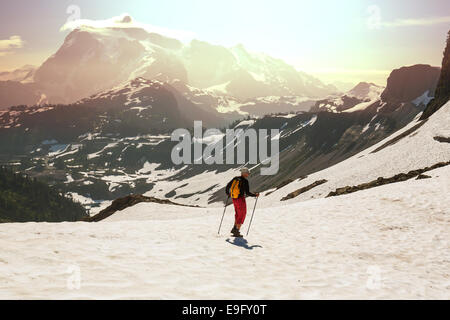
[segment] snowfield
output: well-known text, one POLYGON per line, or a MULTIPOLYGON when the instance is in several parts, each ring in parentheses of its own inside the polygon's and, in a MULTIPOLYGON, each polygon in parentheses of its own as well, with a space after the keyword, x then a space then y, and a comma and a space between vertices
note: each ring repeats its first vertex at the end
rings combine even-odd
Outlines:
MULTIPOLYGON (((0 299, 322 299, 326 298, 335 299, 450 299, 450 256, 449 245, 450 219, 448 215, 450 197, 442 196, 450 192, 450 168, 442 168, 430 172, 431 179, 406 181, 339 197, 319 199, 257 210, 248 240, 235 240, 227 235, 233 223, 232 208, 228 208, 221 236, 216 233, 222 212, 220 208, 201 209, 151 204, 141 204, 118 213, 100 223, 72 223, 50 224, 45 223, 7 224, 0 225, 0 299)), ((255 202, 251 198, 248 203, 251 208, 255 202)), ((248 218, 243 232, 248 226, 248 218)))
MULTIPOLYGON (((438 136, 449 137, 450 109, 450 101, 425 123, 415 131, 408 134, 397 142, 381 149, 386 143, 403 134, 418 124, 417 120, 412 122, 408 125, 382 141, 346 160, 333 166, 310 175, 305 179, 295 181, 263 198, 266 206, 277 202, 288 194, 298 189, 309 185, 318 180, 325 179, 329 181, 286 202, 295 202, 324 197, 337 188, 365 183, 381 177, 387 178, 402 173, 431 166, 439 162, 450 161, 450 144, 436 141, 434 137, 438 136)), ((421 118, 419 113, 416 119, 421 118)))
MULTIPOLYGON (((219 207, 198 208, 142 203, 122 211, 99 223, 46 223, 0 224, 0 299, 450 299, 450 165, 427 172, 428 179, 404 181, 336 197, 323 198, 337 187, 353 185, 450 160, 450 144, 434 140, 435 136, 449 137, 450 101, 418 129, 409 133, 415 122, 376 145, 349 159, 300 181, 293 182, 269 195, 262 194, 249 237, 235 240, 227 235, 233 224, 233 208, 228 208, 221 235, 216 233, 223 209, 219 207), (280 202, 280 197, 320 179, 329 181, 291 200, 280 202), (406 131, 405 137, 377 152, 372 152, 406 131)), ((199 176, 198 184, 203 188, 208 183, 224 183, 223 179, 211 176, 199 176)), ((249 213, 243 232, 247 231, 255 199, 248 199, 249 213)))
MULTIPOLYGON (((122 211, 99 223, 72 223, 50 224, 45 223, 7 224, 0 225, 0 299, 250 299, 409 299, 450 299, 450 220, 448 213, 450 197, 442 196, 450 192, 450 168, 445 167, 429 172, 432 178, 425 180, 411 180, 338 197, 299 202, 291 205, 257 209, 252 228, 247 240, 230 238, 228 234, 233 222, 232 208, 228 208, 221 236, 216 233, 222 212, 219 208, 209 209, 187 208, 154 204, 140 204, 122 211)), ((251 208, 255 202, 251 198, 248 203, 251 208)))

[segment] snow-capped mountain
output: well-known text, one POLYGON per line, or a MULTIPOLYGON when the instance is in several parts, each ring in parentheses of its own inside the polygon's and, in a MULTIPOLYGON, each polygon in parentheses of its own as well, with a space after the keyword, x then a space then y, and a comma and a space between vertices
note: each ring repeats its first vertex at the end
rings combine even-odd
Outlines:
POLYGON ((297 96, 268 96, 243 100, 226 94, 209 89, 200 89, 186 84, 179 80, 173 80, 168 83, 185 96, 185 98, 197 105, 207 109, 211 109, 236 119, 240 116, 254 116, 258 117, 274 113, 304 112, 308 111, 315 102, 312 98, 297 96))
MULTIPOLYGON (((249 120, 240 123, 244 128, 265 129, 280 129, 280 173, 272 177, 254 176, 255 185, 262 190, 273 188, 282 182, 298 178, 342 161, 378 142, 409 123, 424 109, 424 100, 417 99, 409 103, 397 103, 369 100, 378 96, 382 88, 366 83, 361 83, 341 98, 355 100, 355 105, 343 111, 355 111, 358 107, 359 112, 304 112, 312 101, 298 97, 267 97, 251 99, 244 102, 235 97, 216 94, 208 89, 199 89, 186 84, 179 79, 164 81, 138 78, 83 99, 72 105, 47 105, 31 107, 15 107, 0 114, 0 145, 6 160, 15 162, 21 158, 21 165, 32 175, 47 173, 54 184, 61 184, 64 189, 82 196, 89 203, 123 196, 130 192, 150 192, 154 196, 197 205, 221 200, 220 184, 214 183, 213 174, 227 176, 233 167, 223 165, 211 166, 177 167, 170 162, 170 152, 175 143, 170 141, 170 133, 176 128, 192 128, 194 120, 202 119, 205 127, 224 128, 233 121, 250 116, 249 120), (196 183, 187 187, 176 186, 184 181, 196 181, 198 175, 206 178, 204 183, 196 183), (263 115, 272 109, 287 110, 288 114, 263 115), (99 172, 108 172, 107 177, 97 174, 99 172), (54 168, 61 170, 55 175, 54 168)), ((210 143, 216 143, 218 139, 212 139, 210 143)))
POLYGON ((380 99, 380 96, 384 89, 384 87, 378 86, 372 83, 361 82, 353 88, 343 95, 336 97, 317 101, 313 108, 310 110, 315 112, 324 111, 337 113, 342 112, 351 112, 361 110, 363 110, 367 107, 375 102, 380 99))
POLYGON ((191 86, 242 99, 269 96, 295 96, 322 97, 337 90, 332 86, 324 85, 321 81, 296 69, 282 61, 263 54, 250 53, 241 45, 229 48, 196 40, 186 43, 138 28, 97 28, 80 26, 68 35, 59 50, 38 68, 33 79, 41 86, 51 103, 70 103, 139 77, 164 81, 179 80, 191 86))
POLYGON ((353 88, 347 92, 347 96, 366 100, 367 99, 374 100, 378 99, 385 88, 381 86, 379 86, 373 83, 361 82, 353 88))
POLYGON ((70 105, 39 105, 30 107, 24 106, 12 107, 7 111, 0 112, 0 129, 3 133, 1 137, 5 144, 14 147, 18 147, 8 143, 8 134, 18 134, 30 137, 32 141, 36 139, 49 140, 64 140, 76 137, 84 133, 83 130, 111 133, 127 136, 149 133, 161 134, 170 132, 177 128, 191 128, 195 119, 202 119, 206 127, 214 127, 226 125, 227 121, 233 121, 232 117, 228 120, 220 113, 213 109, 204 108, 188 100, 168 83, 152 80, 137 78, 115 88, 99 93, 70 105))
POLYGON ((440 68, 427 65, 415 65, 393 70, 388 79, 386 88, 370 83, 362 82, 343 95, 317 101, 310 111, 317 112, 323 111, 336 113, 345 112, 352 112, 364 110, 376 104, 383 104, 383 108, 389 109, 401 107, 420 107, 424 108, 432 98, 438 82, 440 73, 440 68))

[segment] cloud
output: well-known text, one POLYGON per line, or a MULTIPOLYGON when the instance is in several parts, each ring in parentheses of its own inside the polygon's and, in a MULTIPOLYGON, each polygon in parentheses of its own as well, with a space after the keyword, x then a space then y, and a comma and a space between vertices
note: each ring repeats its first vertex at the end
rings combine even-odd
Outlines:
POLYGON ((402 19, 396 20, 392 22, 381 22, 382 26, 389 27, 393 27, 414 26, 426 26, 439 24, 446 23, 450 23, 450 16, 445 16, 441 17, 438 17, 420 18, 402 19))
POLYGON ((119 16, 104 20, 99 20, 79 19, 67 22, 61 27, 60 31, 71 31, 75 29, 90 29, 88 30, 96 29, 100 30, 104 29, 119 28, 140 28, 152 33, 156 33, 181 40, 190 40, 195 37, 195 33, 187 31, 181 30, 177 30, 160 27, 138 22, 133 19, 129 14, 125 13, 119 16))
POLYGON ((366 11, 368 15, 366 22, 368 29, 379 29, 382 27, 388 28, 391 27, 398 27, 421 26, 429 26, 433 25, 446 23, 450 23, 450 16, 433 17, 417 18, 399 19, 392 21, 383 21, 381 8, 377 5, 371 5, 367 7, 366 11))
POLYGON ((23 48, 25 43, 21 38, 20 36, 14 35, 16 36, 12 36, 8 39, 2 40, 0 40, 0 56, 4 56, 8 54, 13 53, 14 50, 17 49, 23 48))

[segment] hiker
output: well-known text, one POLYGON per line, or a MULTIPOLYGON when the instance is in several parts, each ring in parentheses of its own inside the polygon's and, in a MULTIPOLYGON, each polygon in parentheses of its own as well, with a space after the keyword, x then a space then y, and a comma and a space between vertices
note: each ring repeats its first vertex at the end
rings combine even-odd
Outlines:
POLYGON ((241 176, 233 178, 226 186, 226 192, 227 196, 232 198, 235 210, 235 223, 233 228, 231 232, 234 237, 243 237, 240 233, 240 229, 243 224, 244 223, 247 211, 246 202, 246 196, 255 197, 259 197, 260 193, 251 193, 249 190, 249 183, 247 179, 250 174, 249 169, 245 167, 240 170, 241 176))

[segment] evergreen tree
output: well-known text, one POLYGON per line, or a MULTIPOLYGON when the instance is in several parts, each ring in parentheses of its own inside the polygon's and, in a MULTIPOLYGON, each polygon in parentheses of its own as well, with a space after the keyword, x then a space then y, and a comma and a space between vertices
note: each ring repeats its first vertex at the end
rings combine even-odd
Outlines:
POLYGON ((27 176, 13 171, 4 167, 0 167, 0 222, 49 222, 78 221, 86 216, 86 212, 82 205, 61 194, 57 189, 35 179, 31 179, 27 176))

